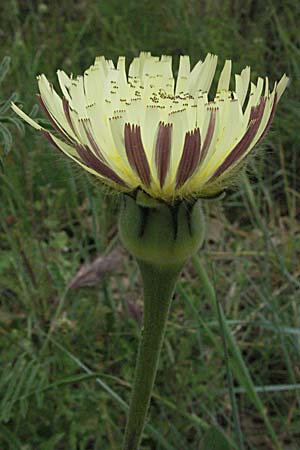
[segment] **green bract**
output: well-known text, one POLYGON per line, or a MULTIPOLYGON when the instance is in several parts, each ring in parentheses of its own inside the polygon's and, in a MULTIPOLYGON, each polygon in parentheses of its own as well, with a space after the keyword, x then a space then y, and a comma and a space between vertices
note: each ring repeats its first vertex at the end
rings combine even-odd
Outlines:
POLYGON ((149 203, 146 197, 139 196, 136 200, 128 195, 124 195, 122 208, 120 216, 119 225, 120 236, 124 245, 131 254, 138 260, 162 267, 173 266, 182 266, 189 257, 195 253, 203 242, 204 234, 204 218, 199 200, 193 204, 189 203, 181 202, 172 206, 162 202, 156 202, 149 198, 149 203))

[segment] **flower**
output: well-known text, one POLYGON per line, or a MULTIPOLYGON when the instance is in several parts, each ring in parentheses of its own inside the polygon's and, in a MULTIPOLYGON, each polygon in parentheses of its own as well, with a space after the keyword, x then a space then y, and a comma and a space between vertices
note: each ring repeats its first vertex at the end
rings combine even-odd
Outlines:
POLYGON ((226 60, 220 75, 214 99, 209 95, 217 64, 217 56, 209 54, 191 70, 189 56, 181 56, 176 83, 172 71, 172 58, 168 56, 155 57, 143 52, 132 60, 127 77, 124 57, 119 57, 116 68, 111 60, 106 60, 103 56, 97 57, 94 64, 81 76, 74 78, 60 70, 56 73, 64 97, 60 97, 44 75, 37 76, 40 93, 38 100, 56 133, 44 128, 13 104, 14 111, 45 137, 52 145, 102 181, 120 191, 128 192, 140 189, 152 197, 170 202, 181 199, 216 195, 228 185, 252 148, 260 142, 271 125, 277 104, 288 83, 285 74, 270 92, 268 78, 258 78, 257 83, 250 83, 250 67, 246 67, 240 74, 235 75, 235 90, 229 89, 232 61, 226 60))

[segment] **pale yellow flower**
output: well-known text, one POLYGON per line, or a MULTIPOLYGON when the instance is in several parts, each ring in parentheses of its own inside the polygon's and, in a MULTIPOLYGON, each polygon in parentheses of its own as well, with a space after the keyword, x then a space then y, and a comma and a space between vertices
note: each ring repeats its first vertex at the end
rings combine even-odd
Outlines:
POLYGON ((13 104, 14 111, 41 133, 58 149, 89 172, 120 191, 128 192, 141 189, 153 197, 171 202, 177 199, 215 195, 226 187, 242 162, 254 146, 260 142, 269 128, 274 116, 276 106, 289 81, 285 74, 270 92, 268 78, 258 78, 256 84, 250 82, 250 67, 246 67, 240 74, 235 75, 235 88, 230 90, 231 60, 226 61, 220 76, 214 98, 209 95, 217 64, 217 55, 208 54, 204 61, 199 61, 191 70, 189 56, 181 56, 176 82, 172 72, 172 60, 170 56, 155 57, 148 53, 141 53, 139 57, 134 58, 126 75, 125 57, 119 57, 116 68, 113 62, 102 57, 97 57, 94 64, 82 76, 70 77, 60 70, 57 74, 63 97, 59 96, 44 75, 38 76, 39 93, 38 100, 56 132, 49 132, 13 104))

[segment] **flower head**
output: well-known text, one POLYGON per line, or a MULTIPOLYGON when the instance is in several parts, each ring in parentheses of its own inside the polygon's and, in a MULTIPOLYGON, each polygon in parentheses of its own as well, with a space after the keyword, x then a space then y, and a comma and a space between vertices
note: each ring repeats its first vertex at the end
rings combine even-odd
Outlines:
POLYGON ((141 53, 139 57, 134 58, 126 75, 125 57, 119 57, 116 68, 113 62, 102 57, 97 57, 94 64, 82 75, 73 79, 60 70, 56 73, 64 97, 60 97, 44 75, 38 76, 40 94, 38 100, 55 131, 51 132, 34 121, 14 104, 12 109, 37 130, 55 147, 92 174, 100 178, 103 183, 113 186, 117 190, 129 192, 139 188, 153 197, 171 202, 177 199, 215 195, 227 186, 238 168, 252 149, 264 137, 272 122, 277 104, 288 83, 285 74, 270 92, 268 78, 260 78, 250 86, 250 67, 246 67, 240 74, 235 75, 235 89, 230 90, 231 60, 226 61, 220 75, 214 98, 209 95, 217 64, 217 56, 209 54, 191 70, 189 56, 181 56, 176 82, 172 72, 172 60, 170 56, 155 57, 148 53, 141 53))

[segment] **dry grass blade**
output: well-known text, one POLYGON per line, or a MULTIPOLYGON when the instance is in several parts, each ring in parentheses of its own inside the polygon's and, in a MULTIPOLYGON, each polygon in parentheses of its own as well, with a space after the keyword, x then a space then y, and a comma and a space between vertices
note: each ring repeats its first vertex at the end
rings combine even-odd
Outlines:
POLYGON ((101 256, 97 258, 91 263, 87 263, 80 267, 74 278, 70 281, 69 286, 70 289, 77 289, 83 287, 89 286, 93 286, 97 284, 102 280, 103 276, 109 273, 118 269, 122 264, 124 257, 124 253, 120 247, 119 247, 111 251, 108 255, 101 256))

